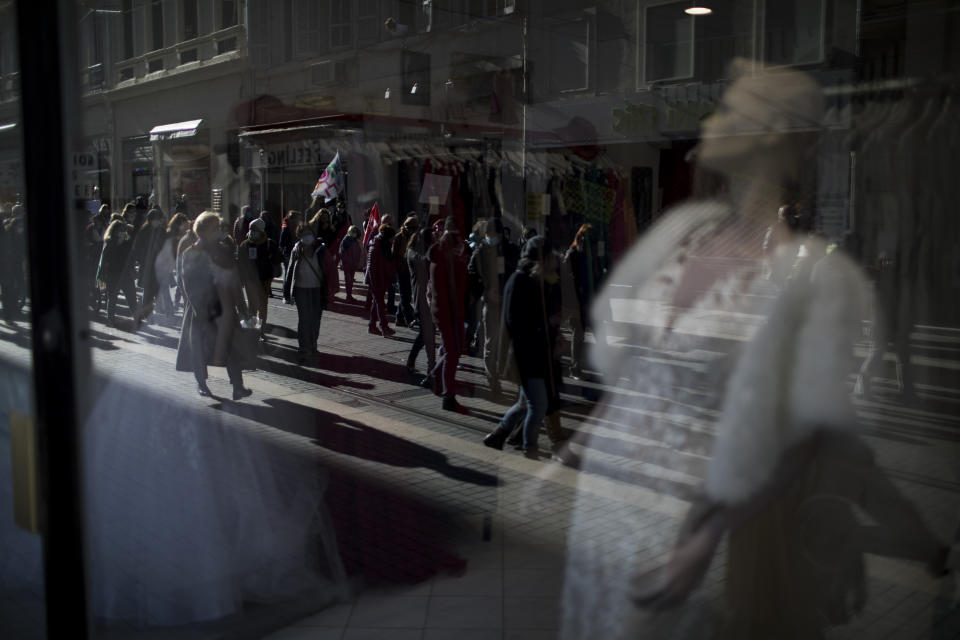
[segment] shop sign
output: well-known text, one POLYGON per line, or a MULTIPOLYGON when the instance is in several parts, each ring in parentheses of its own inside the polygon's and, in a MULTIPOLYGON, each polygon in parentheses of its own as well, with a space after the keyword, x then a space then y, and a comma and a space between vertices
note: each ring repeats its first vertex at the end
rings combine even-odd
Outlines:
POLYGON ((75 198, 86 199, 88 200, 94 198, 94 189, 98 186, 99 176, 97 156, 93 153, 87 152, 79 152, 73 154, 72 172, 73 194, 75 198))
POLYGON ((326 165, 330 160, 332 155, 328 147, 319 140, 313 140, 297 143, 265 145, 262 166, 275 167, 293 165, 326 165))

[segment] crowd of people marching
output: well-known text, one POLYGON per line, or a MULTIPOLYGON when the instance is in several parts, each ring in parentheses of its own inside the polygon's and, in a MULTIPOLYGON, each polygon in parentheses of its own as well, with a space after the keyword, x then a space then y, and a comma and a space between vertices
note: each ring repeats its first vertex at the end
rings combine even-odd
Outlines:
POLYGON ((582 376, 584 335, 589 321, 588 309, 604 273, 589 223, 582 226, 568 249, 555 247, 532 228, 523 229, 518 243, 512 242, 500 218, 481 219, 466 234, 454 218, 432 220, 411 212, 398 225, 393 215, 367 209, 363 223, 355 226, 342 205, 326 207, 317 198, 305 211, 288 210, 278 230, 269 213, 244 206, 233 224, 206 210, 191 221, 182 211, 167 218, 160 209, 129 202, 117 213, 104 204, 83 231, 91 307, 97 313, 105 310, 107 326, 115 327, 121 294, 135 330, 147 321, 182 322, 176 369, 194 372, 200 396, 213 395, 207 384, 207 366, 226 366, 237 401, 251 393, 243 385, 242 369, 254 366, 258 342, 269 340, 268 310, 275 280, 280 279, 283 302, 297 306, 298 363, 305 365, 322 364, 318 347, 322 314, 335 300, 364 309, 370 334, 391 338, 401 326, 417 332, 405 364, 414 381, 440 395, 444 410, 467 411, 457 400, 457 370, 463 354, 481 358, 491 394, 503 396, 502 380, 511 380, 519 386, 518 399, 484 443, 501 450, 508 442, 536 457, 539 426, 546 423, 549 439, 558 444, 565 436, 558 419, 562 353, 569 351, 571 377, 582 376), (572 331, 572 345, 559 332, 565 321, 572 331), (366 299, 355 298, 359 276, 365 286, 366 299), (424 356, 426 368, 418 375, 417 361, 424 356))

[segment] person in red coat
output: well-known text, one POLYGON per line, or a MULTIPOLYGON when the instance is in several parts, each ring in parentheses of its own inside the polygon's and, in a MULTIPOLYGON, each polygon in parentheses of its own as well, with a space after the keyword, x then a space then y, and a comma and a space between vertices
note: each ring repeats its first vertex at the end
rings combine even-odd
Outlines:
POLYGON ((441 373, 443 400, 443 409, 462 412, 463 408, 455 400, 455 375, 460 356, 465 349, 464 314, 464 297, 467 284, 467 270, 469 255, 454 218, 449 217, 445 220, 443 236, 429 249, 430 273, 431 313, 441 335, 441 356, 438 360, 433 375, 438 368, 441 373))
POLYGON ((395 331, 388 326, 388 315, 385 302, 386 290, 396 277, 396 257, 393 252, 394 228, 386 224, 381 224, 379 231, 370 244, 367 256, 367 277, 370 301, 369 308, 370 314, 368 331, 372 334, 387 336, 395 335, 395 331))

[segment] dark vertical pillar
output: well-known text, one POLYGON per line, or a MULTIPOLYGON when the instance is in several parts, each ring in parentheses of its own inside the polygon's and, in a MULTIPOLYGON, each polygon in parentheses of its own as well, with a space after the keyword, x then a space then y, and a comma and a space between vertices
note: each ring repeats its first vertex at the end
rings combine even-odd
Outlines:
POLYGON ((17 1, 21 83, 27 241, 32 313, 32 337, 39 464, 48 638, 86 638, 90 636, 84 554, 77 383, 90 355, 84 350, 78 357, 84 318, 75 308, 71 277, 77 247, 73 222, 79 216, 69 180, 74 148, 72 132, 79 115, 76 24, 72 2, 65 0, 55 3, 17 1))

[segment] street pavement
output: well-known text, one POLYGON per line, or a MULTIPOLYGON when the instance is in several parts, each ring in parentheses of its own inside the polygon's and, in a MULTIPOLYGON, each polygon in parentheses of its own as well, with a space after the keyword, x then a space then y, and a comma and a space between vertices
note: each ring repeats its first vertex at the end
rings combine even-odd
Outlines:
MULTIPOLYGON (((403 366, 415 333, 400 327, 392 339, 368 334, 361 306, 346 304, 342 293, 322 318, 319 361, 302 365, 296 363, 296 307, 270 300, 270 336, 255 371, 245 372, 245 382, 255 393, 243 402, 230 402, 225 370, 212 367, 210 385, 217 398, 198 398, 192 375, 173 370, 179 329, 158 319, 134 332, 130 326, 111 329, 93 322, 90 335, 95 370, 279 447, 293 455, 307 457, 332 472, 325 499, 336 524, 339 549, 356 591, 351 597, 317 612, 315 602, 267 610, 258 624, 232 621, 219 631, 230 637, 311 638, 553 638, 556 634, 564 569, 564 548, 581 472, 550 459, 530 460, 507 447, 502 453, 482 446, 481 440, 516 397, 516 387, 507 383, 505 397, 490 394, 478 358, 466 357, 458 377, 465 414, 442 411, 440 399, 403 366)), ((960 523, 960 384, 960 330, 919 325, 912 336, 914 361, 923 372, 917 401, 902 404, 892 388, 893 366, 889 361, 875 397, 856 401, 859 419, 872 430, 865 438, 894 484, 918 506, 926 521, 943 540, 954 540, 960 523)), ((869 598, 865 612, 852 624, 832 630, 830 638, 960 638, 960 616, 949 607, 951 583, 929 579, 918 564, 868 557, 869 598)), ((595 500, 594 522, 601 532, 606 514, 625 509, 637 509, 654 530, 676 530, 702 477, 692 460, 703 453, 679 450, 658 433, 628 434, 610 427, 603 432, 612 439, 638 438, 664 453, 653 462, 631 460, 608 451, 609 464, 632 470, 630 484, 602 477, 588 484, 595 500)), ((705 317, 702 327, 715 346, 692 354, 661 353, 619 339, 616 326, 638 322, 644 303, 631 300, 627 289, 613 304, 612 340, 666 366, 702 367, 723 351, 724 341, 745 339, 761 319, 744 312, 735 318, 705 317)), ((573 430, 590 421, 595 400, 604 394, 612 402, 630 391, 610 382, 565 380, 562 425, 573 430)), ((29 358, 23 325, 16 331, 0 327, 0 357, 21 362, 29 358)), ((723 554, 722 550, 697 598, 709 610, 723 597, 723 554)), ((713 416, 706 411, 697 419, 671 427, 690 432, 683 442, 709 446, 713 416)), ((651 540, 647 556, 657 558, 669 550, 670 539, 651 540)), ((209 629, 180 629, 173 637, 202 637, 209 629)), ((649 620, 650 626, 676 624, 666 616, 649 620)), ((121 628, 114 637, 130 637, 134 629, 121 628)), ((142 637, 168 637, 154 632, 139 632, 142 637)), ((422 374, 426 359, 422 353, 417 366, 422 374)))

